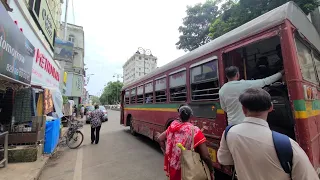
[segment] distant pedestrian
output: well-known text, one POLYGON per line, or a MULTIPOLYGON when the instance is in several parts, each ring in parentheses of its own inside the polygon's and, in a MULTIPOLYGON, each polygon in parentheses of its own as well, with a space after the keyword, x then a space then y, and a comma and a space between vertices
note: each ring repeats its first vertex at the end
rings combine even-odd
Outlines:
POLYGON ((310 162, 307 155, 299 145, 295 141, 284 135, 278 134, 271 131, 267 122, 268 113, 274 109, 271 100, 271 96, 264 90, 260 88, 250 88, 240 95, 239 100, 242 105, 243 112, 246 117, 243 122, 230 128, 227 134, 223 133, 217 155, 219 163, 223 165, 234 165, 237 173, 237 179, 242 180, 319 180, 314 168, 310 162), (281 157, 286 156, 291 153, 292 152, 293 156, 281 162, 288 162, 280 164, 281 157), (281 144, 282 148, 279 153, 280 148, 276 150, 276 144, 279 144, 279 140, 286 143, 281 144), (283 166, 289 167, 290 173, 285 173, 283 166), (280 158, 278 155, 281 153, 280 158), (275 144, 274 140, 277 140, 275 144))
POLYGON ((192 115, 192 110, 189 106, 185 105, 179 108, 180 117, 176 120, 172 122, 166 131, 161 134, 157 134, 157 138, 156 138, 165 154, 164 161, 164 169, 166 173, 170 180, 181 180, 181 160, 180 162, 181 151, 177 145, 177 143, 181 143, 185 148, 189 150, 191 149, 192 139, 194 140, 194 147, 196 152, 199 153, 202 159, 207 165, 209 169, 213 172, 213 163, 211 160, 206 144, 206 139, 204 135, 200 130, 200 129, 189 122, 192 115), (192 138, 192 132, 193 131, 194 135, 192 138))
POLYGON ((95 105, 95 110, 90 113, 90 117, 91 131, 91 144, 96 143, 94 144, 98 144, 99 142, 99 136, 102 123, 102 120, 104 116, 104 113, 99 109, 99 105, 95 105))
POLYGON ((80 110, 81 118, 81 120, 84 116, 84 112, 85 110, 84 105, 82 105, 80 110))

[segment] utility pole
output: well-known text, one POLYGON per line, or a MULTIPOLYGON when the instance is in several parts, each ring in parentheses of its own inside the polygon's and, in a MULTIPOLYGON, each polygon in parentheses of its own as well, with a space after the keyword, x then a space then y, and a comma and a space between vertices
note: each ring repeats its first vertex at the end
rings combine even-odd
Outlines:
POLYGON ((66 0, 66 4, 65 17, 65 25, 64 29, 65 27, 64 32, 64 40, 67 41, 67 22, 68 8, 68 1, 70 0, 66 0))

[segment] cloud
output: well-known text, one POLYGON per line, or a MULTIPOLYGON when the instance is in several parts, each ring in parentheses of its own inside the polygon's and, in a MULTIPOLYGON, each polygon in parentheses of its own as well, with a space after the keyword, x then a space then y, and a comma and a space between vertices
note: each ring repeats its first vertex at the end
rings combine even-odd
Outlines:
MULTIPOLYGON (((85 62, 87 70, 87 74, 96 74, 90 77, 90 81, 87 88, 90 94, 96 95, 104 86, 107 82, 116 80, 113 76, 115 73, 122 74, 122 65, 137 51, 138 47, 146 48, 151 50, 153 55, 158 57, 158 66, 161 66, 185 54, 183 50, 177 50, 175 44, 178 40, 179 35, 178 28, 182 23, 182 19, 185 15, 186 6, 196 4, 205 0, 179 0, 171 1, 167 0, 159 1, 153 0, 117 1, 95 0, 88 1, 86 0, 69 0, 68 17, 68 23, 71 23, 83 26, 85 34, 85 62)), ((63 4, 63 10, 62 19, 64 17, 65 8, 63 4)))

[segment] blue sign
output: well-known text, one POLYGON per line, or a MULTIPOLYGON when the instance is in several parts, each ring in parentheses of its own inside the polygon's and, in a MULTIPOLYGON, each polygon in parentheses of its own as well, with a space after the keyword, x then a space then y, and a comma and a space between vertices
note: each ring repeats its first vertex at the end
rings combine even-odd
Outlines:
POLYGON ((68 41, 64 41, 58 38, 55 39, 54 54, 54 59, 59 61, 72 62, 73 62, 73 51, 74 45, 73 43, 68 41))

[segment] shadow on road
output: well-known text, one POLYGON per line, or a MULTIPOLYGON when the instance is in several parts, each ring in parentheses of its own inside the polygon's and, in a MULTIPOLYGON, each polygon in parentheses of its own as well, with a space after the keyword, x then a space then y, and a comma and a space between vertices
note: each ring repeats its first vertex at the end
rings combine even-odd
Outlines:
POLYGON ((136 135, 138 136, 134 136, 131 134, 129 129, 124 129, 126 130, 122 130, 130 136, 137 139, 138 140, 142 142, 150 147, 156 151, 161 154, 163 154, 160 148, 160 145, 155 141, 154 141, 147 137, 139 134, 136 135))

